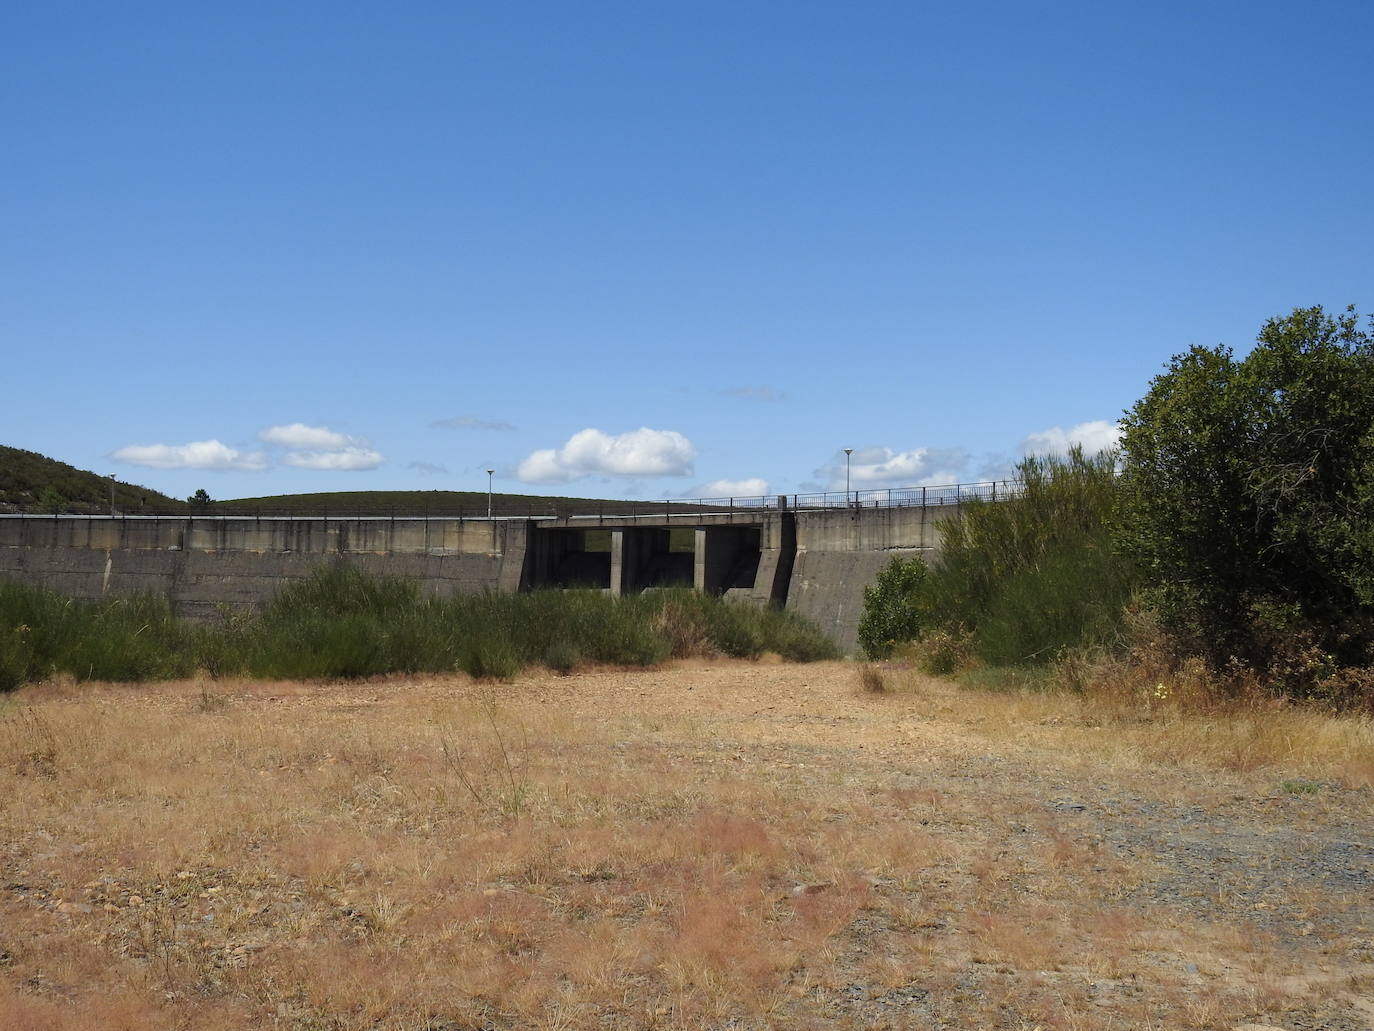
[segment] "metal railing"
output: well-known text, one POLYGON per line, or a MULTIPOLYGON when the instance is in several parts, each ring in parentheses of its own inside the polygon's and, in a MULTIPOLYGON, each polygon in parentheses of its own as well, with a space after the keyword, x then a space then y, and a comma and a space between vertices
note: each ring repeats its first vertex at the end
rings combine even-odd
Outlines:
POLYGON ((972 501, 997 501, 1019 496, 1024 490, 1023 483, 1015 480, 992 480, 972 483, 805 493, 743 497, 699 499, 677 503, 711 510, 732 509, 782 508, 800 510, 844 508, 876 508, 935 507, 972 501))

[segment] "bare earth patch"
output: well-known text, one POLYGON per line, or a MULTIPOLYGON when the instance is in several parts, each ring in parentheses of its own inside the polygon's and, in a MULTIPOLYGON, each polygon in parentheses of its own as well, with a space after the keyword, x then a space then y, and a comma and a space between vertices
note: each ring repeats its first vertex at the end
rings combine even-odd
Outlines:
POLYGON ((293 1029, 666 1028, 1374 1028, 1374 736, 1368 723, 1269 714, 1110 720, 1074 699, 978 694, 908 673, 886 673, 888 692, 865 691, 854 665, 715 662, 478 684, 458 675, 338 685, 196 682, 133 687, 41 685, 0 702, 0 1029, 272 1028, 293 1029))

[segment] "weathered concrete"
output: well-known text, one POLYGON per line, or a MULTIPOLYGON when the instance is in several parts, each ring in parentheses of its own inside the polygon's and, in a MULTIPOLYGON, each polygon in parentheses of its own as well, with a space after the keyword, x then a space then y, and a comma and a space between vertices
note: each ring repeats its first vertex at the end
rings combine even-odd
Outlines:
POLYGON ((934 507, 839 509, 796 512, 796 540, 795 557, 785 605, 810 620, 848 652, 857 648, 857 630, 863 607, 863 593, 893 557, 919 555, 934 557, 939 549, 939 523, 959 515, 958 505, 934 507))
POLYGON ((139 517, 0 517, 0 573, 83 598, 146 591, 166 594, 180 614, 194 618, 261 603, 323 562, 346 561, 369 573, 407 577, 432 596, 566 586, 600 587, 619 594, 678 583, 754 604, 784 605, 813 621, 848 651, 855 648, 864 590, 894 555, 937 554, 939 523, 960 513, 957 504, 929 508, 765 509, 611 517, 602 515, 551 519, 139 517), (671 552, 670 528, 695 528, 695 554, 671 552), (589 531, 609 532, 610 552, 586 550, 589 531))
POLYGON ((278 520, 42 518, 0 519, 0 573, 82 598, 149 592, 167 595, 179 615, 199 619, 223 608, 242 609, 268 600, 286 584, 309 576, 323 561, 346 561, 369 573, 402 576, 417 581, 428 595, 443 596, 520 587, 526 551, 527 526, 520 521, 399 520, 278 520))
POLYGON ((697 528, 695 532, 694 571, 693 584, 696 589, 711 594, 721 594, 734 590, 745 591, 752 601, 760 558, 760 531, 758 527, 721 526, 697 528))

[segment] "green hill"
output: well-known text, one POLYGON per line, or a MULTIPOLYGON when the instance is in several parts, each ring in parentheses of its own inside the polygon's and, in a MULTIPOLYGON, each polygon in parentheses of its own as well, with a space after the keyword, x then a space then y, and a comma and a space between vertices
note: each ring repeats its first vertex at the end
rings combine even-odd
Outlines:
MULTIPOLYGON (((111 506, 111 479, 93 472, 79 469, 35 452, 0 445, 0 512, 62 512, 80 514, 108 514, 111 506)), ((187 510, 186 503, 142 486, 114 481, 114 505, 116 510, 129 513, 152 512, 179 512, 187 510)))
MULTIPOLYGON (((216 501, 207 510, 221 514, 313 514, 390 516, 486 516, 488 503, 487 492, 432 491, 359 491, 286 495, 216 501)), ((604 510, 605 514, 648 513, 654 511, 685 511, 688 507, 672 502, 613 499, 593 499, 494 493, 491 498, 492 515, 500 516, 591 514, 604 510)))
MULTIPOLYGON (((117 481, 114 485, 114 508, 126 514, 179 514, 199 511, 212 514, 299 515, 446 516, 486 516, 488 501, 486 492, 432 491, 356 491, 282 495, 214 501, 205 506, 194 506, 151 489, 117 481)), ((111 508, 110 478, 79 469, 37 453, 0 445, 0 512, 59 512, 77 514, 107 514, 111 508)), ((588 514, 600 511, 616 515, 634 512, 683 511, 687 507, 676 503, 559 497, 495 493, 491 499, 493 515, 504 516, 588 514)))

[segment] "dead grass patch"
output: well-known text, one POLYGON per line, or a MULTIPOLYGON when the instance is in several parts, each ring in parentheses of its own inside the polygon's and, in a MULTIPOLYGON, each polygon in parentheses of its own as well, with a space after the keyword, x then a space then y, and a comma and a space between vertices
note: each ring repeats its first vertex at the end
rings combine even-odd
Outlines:
POLYGON ((1274 902, 1316 929, 1308 937, 1253 923, 1252 900, 1204 882, 1205 904, 1175 889, 1149 893, 1177 873, 1166 860, 1116 846, 1098 813, 1109 794, 1135 828, 1165 806, 1251 805, 1258 825, 1273 803, 1296 807, 1311 834, 1370 815, 1369 798, 1347 788, 1368 728, 1293 712, 1102 714, 1087 699, 978 693, 888 667, 882 697, 854 689, 855 667, 688 662, 654 672, 524 676, 496 693, 463 677, 423 677, 346 685, 222 683, 209 703, 199 681, 143 687, 27 688, 0 716, 0 1028, 280 1028, 301 1031, 497 1027, 866 1027, 881 1023, 983 1027, 1206 1026, 1364 989, 1279 983, 1307 963, 1364 971, 1359 902, 1347 888, 1309 880, 1274 902), (1308 794, 1278 791, 1279 774, 1324 785, 1308 794), (1223 986, 1200 995, 1189 962, 1223 986))

